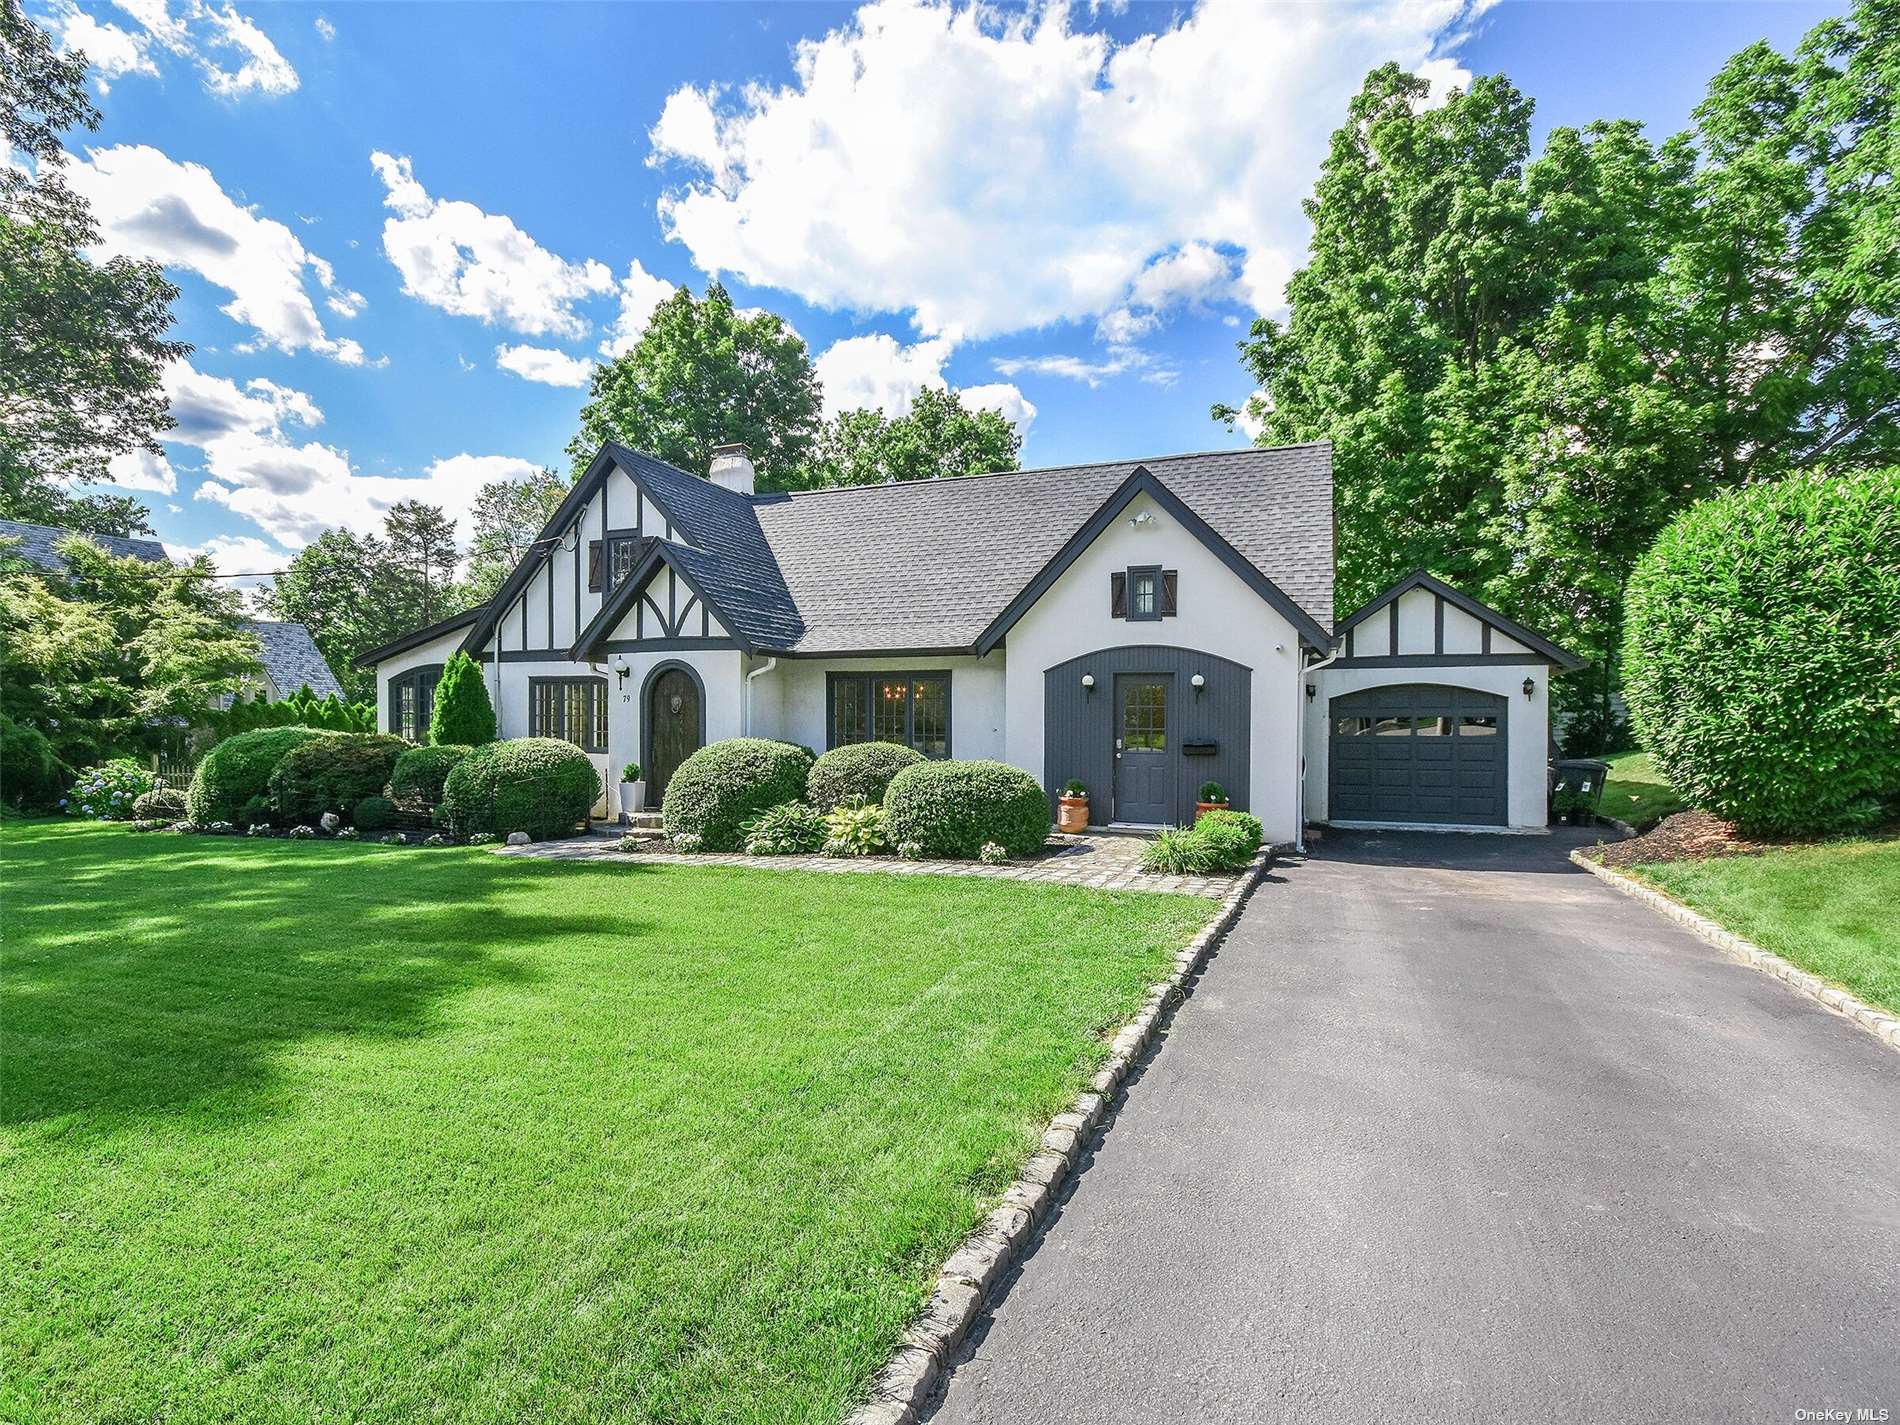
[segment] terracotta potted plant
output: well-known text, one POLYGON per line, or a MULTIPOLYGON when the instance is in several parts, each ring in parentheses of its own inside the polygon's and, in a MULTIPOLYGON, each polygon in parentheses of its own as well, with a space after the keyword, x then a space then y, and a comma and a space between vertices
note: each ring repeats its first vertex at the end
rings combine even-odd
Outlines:
POLYGON ((1229 804, 1227 796, 1221 785, 1217 782, 1210 780, 1203 783, 1199 789, 1196 810, 1196 820, 1209 811, 1228 809, 1229 804))
POLYGON ((644 810, 644 783, 641 779, 642 770, 638 762, 629 762, 623 770, 620 785, 620 809, 623 814, 632 814, 644 810))
POLYGON ((1086 785, 1077 779, 1071 779, 1064 786, 1059 796, 1057 824, 1059 831, 1065 834, 1080 834, 1086 830, 1089 819, 1089 800, 1086 785))

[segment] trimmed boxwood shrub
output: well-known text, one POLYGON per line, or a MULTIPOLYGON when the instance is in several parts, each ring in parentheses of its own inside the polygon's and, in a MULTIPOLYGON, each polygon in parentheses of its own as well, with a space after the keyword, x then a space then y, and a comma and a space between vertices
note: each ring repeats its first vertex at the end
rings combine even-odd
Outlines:
POLYGON ((197 767, 187 793, 187 813, 191 821, 201 826, 217 822, 237 822, 248 802, 268 796, 270 776, 285 756, 297 747, 335 735, 302 726, 263 728, 229 737, 211 749, 197 767))
POLYGON ((1036 779, 1022 769, 990 760, 952 760, 920 763, 901 771, 892 780, 885 795, 886 835, 891 844, 919 843, 925 856, 975 858, 986 842, 997 842, 1013 856, 1029 855, 1043 844, 1051 824, 1050 804, 1036 779))
POLYGON ((350 820, 359 831, 377 831, 386 830, 394 824, 397 808, 391 800, 380 795, 371 795, 359 799, 351 809, 350 820))
POLYGON ((279 818, 287 824, 316 823, 325 812, 343 813, 365 797, 382 794, 399 758, 409 745, 403 738, 385 734, 338 734, 290 749, 269 777, 273 808, 279 818))
POLYGON ((442 745, 408 747, 397 759, 389 780, 389 796, 399 804, 418 809, 432 808, 441 803, 444 785, 449 773, 473 751, 470 745, 444 744, 442 745))
POLYGON ((450 771, 445 781, 441 804, 454 834, 526 832, 534 840, 571 835, 585 822, 601 790, 599 777, 586 753, 571 743, 554 739, 522 738, 487 744, 474 749, 450 771))
POLYGON ((662 809, 664 831, 670 839, 694 834, 702 851, 731 851, 741 849, 744 824, 759 814, 784 803, 804 799, 813 758, 809 749, 761 738, 734 738, 712 743, 687 757, 667 783, 662 809))
POLYGON ((922 755, 909 748, 889 742, 869 742, 838 747, 817 758, 810 770, 808 782, 808 800, 821 812, 828 812, 854 796, 861 797, 868 803, 882 803, 891 780, 898 772, 925 760, 922 755))
POLYGON ((178 821, 187 816, 186 793, 178 789, 159 787, 140 795, 133 804, 133 816, 140 820, 155 820, 178 821))
POLYGON ((1667 780, 1691 803, 1734 821, 1748 834, 1816 834, 1869 826, 1900 793, 1900 467, 1834 477, 1806 476, 1731 491, 1688 509, 1667 528, 1631 576, 1625 606, 1624 691, 1638 739, 1667 780))

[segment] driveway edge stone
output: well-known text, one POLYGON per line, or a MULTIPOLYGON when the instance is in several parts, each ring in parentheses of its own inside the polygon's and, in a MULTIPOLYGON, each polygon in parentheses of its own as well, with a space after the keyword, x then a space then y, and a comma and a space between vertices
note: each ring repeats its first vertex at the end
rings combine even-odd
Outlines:
POLYGON ((1570 852, 1570 860, 1618 891, 1653 908, 1693 932, 1734 959, 1771 976, 1873 1036, 1888 1047, 1900 1052, 1900 1018, 1872 1005, 1737 934, 1678 901, 1622 873, 1591 860, 1581 849, 1570 852))
POLYGON ((1065 1180, 1094 1141, 1122 1079, 1148 1049, 1165 1009, 1185 998, 1187 981, 1200 970, 1212 948, 1228 933, 1279 848, 1261 847, 1213 920, 1176 954, 1170 976, 1151 985, 1141 1010, 1112 1040, 1110 1057, 1068 1109, 1054 1117, 1037 1150, 997 1206, 945 1262, 931 1297, 906 1332, 898 1349, 873 1380, 869 1398, 846 1416, 845 1425, 914 1425, 918 1411, 939 1385, 947 1364, 983 1312, 989 1292, 1046 1219, 1065 1180))

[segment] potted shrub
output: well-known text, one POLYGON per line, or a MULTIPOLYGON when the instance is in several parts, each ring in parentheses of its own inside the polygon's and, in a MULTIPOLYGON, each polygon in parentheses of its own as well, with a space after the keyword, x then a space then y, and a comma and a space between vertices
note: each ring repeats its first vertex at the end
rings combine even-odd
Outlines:
POLYGON ((630 761, 623 769, 619 792, 619 805, 623 814, 630 814, 644 810, 644 783, 641 779, 642 769, 638 761, 630 761))
POLYGON ((1064 785, 1058 799, 1058 830, 1066 834, 1080 834, 1086 830, 1089 818, 1089 800, 1086 785, 1078 779, 1071 779, 1064 785))
POLYGON ((1208 812, 1228 809, 1228 798, 1222 786, 1217 782, 1210 780, 1203 783, 1199 789, 1196 811, 1196 820, 1208 812))

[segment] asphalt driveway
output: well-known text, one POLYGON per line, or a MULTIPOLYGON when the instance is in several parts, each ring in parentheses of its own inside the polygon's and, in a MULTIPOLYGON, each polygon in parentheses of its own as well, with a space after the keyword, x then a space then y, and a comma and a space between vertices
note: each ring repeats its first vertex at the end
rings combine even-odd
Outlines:
POLYGON ((1262 887, 1138 1078, 1065 1202, 958 1360, 935 1422, 1378 1420, 1797 1421, 1801 1410, 1884 1408, 1900 1422, 1900 1054, 1567 864, 1564 839, 1357 833, 1336 837, 1262 887))

